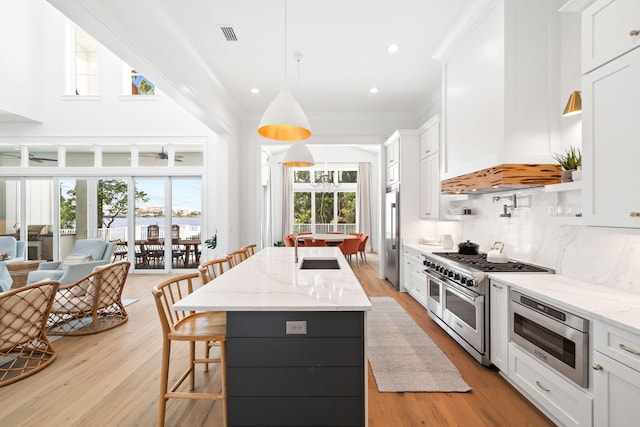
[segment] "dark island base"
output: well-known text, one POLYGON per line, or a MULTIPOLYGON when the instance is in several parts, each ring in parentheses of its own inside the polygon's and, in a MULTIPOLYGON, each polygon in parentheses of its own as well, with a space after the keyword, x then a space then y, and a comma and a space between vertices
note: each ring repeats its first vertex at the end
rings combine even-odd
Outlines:
POLYGON ((227 312, 227 364, 228 426, 365 426, 365 391, 364 312, 262 312, 227 312), (306 321, 307 334, 286 334, 287 321, 306 321))

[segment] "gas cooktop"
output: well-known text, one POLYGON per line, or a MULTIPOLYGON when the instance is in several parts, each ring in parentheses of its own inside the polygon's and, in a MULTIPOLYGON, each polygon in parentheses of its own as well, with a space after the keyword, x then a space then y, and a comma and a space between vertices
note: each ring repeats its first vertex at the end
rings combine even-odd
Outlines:
POLYGON ((543 272, 548 273, 553 271, 550 269, 530 264, 510 260, 508 263, 492 263, 487 261, 487 253, 481 253, 474 255, 461 254, 456 252, 434 252, 433 255, 452 260, 469 268, 485 272, 543 272))

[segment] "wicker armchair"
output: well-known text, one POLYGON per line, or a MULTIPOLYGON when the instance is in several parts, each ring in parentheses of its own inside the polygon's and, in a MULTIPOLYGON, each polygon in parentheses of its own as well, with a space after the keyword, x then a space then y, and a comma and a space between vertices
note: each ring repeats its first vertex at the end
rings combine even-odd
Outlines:
POLYGON ((46 281, 6 292, 0 294, 0 387, 18 381, 43 369, 53 362, 56 357, 56 352, 47 337, 45 327, 54 298, 59 286, 58 282, 46 281))
POLYGON ((60 287, 56 295, 47 324, 47 333, 51 335, 85 335, 100 332, 120 325, 127 321, 128 317, 121 299, 123 288, 125 284, 130 264, 128 261, 120 261, 102 267, 98 267, 90 274, 72 284, 60 287))

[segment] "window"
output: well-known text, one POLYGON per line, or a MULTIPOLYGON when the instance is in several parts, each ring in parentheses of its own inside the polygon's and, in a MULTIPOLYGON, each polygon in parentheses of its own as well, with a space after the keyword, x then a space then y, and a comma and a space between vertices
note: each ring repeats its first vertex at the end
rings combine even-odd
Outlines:
POLYGON ((335 231, 347 233, 357 231, 357 170, 351 169, 335 169, 320 170, 293 169, 293 204, 292 208, 293 214, 294 232, 304 232, 325 233, 331 231, 335 231))
POLYGON ((150 81, 143 75, 138 72, 133 68, 131 71, 131 95, 155 95, 155 85, 150 81))
POLYGON ((75 95, 98 95, 98 90, 97 41, 86 32, 80 28, 76 27, 74 35, 74 70, 73 74, 75 95))

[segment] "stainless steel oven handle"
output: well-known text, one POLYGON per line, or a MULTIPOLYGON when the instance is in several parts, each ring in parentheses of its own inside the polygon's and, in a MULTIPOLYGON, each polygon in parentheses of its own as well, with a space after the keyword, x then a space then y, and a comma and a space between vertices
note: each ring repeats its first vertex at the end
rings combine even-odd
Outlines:
POLYGON ((640 357, 640 352, 637 351, 624 345, 625 344, 619 344, 619 346, 621 349, 626 351, 635 355, 639 355, 640 357))
POLYGON ((446 286, 446 291, 449 291, 457 296, 462 299, 470 302, 474 304, 474 306, 477 302, 481 302, 485 299, 483 295, 478 295, 472 296, 465 293, 463 293, 454 288, 450 286, 446 286))

